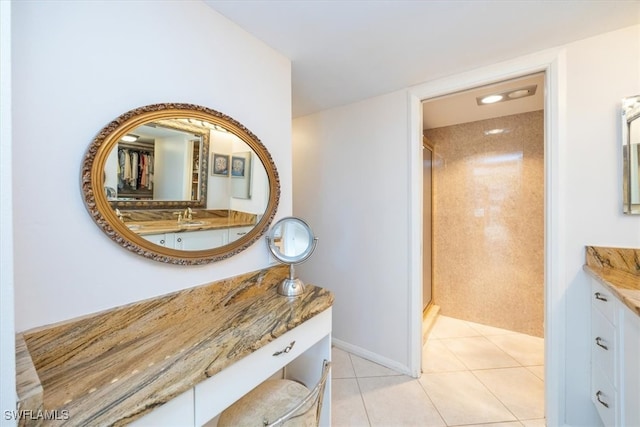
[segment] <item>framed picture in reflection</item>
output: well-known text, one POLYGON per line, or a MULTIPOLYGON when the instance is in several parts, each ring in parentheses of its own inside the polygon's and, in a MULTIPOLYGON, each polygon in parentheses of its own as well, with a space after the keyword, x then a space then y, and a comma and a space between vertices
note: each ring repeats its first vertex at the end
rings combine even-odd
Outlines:
POLYGON ((237 156, 232 156, 231 161, 231 176, 239 178, 245 176, 246 158, 237 156))
POLYGON ((216 153, 212 153, 211 170, 211 176, 220 176, 227 177, 229 176, 229 172, 230 156, 228 155, 220 154, 216 153))

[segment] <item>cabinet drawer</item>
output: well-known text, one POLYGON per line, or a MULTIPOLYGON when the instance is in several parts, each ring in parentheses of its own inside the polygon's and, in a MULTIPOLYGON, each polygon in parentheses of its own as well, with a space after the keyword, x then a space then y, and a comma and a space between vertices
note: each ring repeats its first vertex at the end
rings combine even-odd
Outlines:
POLYGON ((203 425, 260 383, 291 362, 323 338, 331 334, 331 307, 242 359, 208 379, 196 385, 195 390, 195 417, 196 425, 203 425))
POLYGON ((617 349, 617 341, 615 328, 604 316, 600 311, 593 309, 592 314, 591 326, 592 330, 591 338, 592 340, 591 344, 592 364, 599 366, 606 377, 614 386, 617 386, 615 379, 615 369, 617 349))
POLYGON ((593 279, 591 288, 592 292, 591 298, 592 302, 592 306, 602 313, 607 320, 613 325, 616 326, 615 317, 615 298, 611 292, 602 285, 593 279))
POLYGON ((612 384, 606 379, 604 373, 599 367, 594 365, 592 368, 592 374, 591 397, 601 419, 605 426, 617 426, 617 395, 616 390, 612 384))
POLYGON ((235 227, 229 228, 229 243, 230 243, 239 239, 245 235, 253 229, 252 225, 247 227, 235 227))

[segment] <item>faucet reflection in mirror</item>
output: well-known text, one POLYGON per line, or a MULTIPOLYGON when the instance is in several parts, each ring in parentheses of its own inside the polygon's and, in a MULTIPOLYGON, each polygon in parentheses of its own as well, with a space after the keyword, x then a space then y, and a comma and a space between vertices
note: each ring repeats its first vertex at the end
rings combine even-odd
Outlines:
POLYGON ((265 233, 275 214, 280 194, 278 174, 270 154, 257 137, 237 121, 217 111, 191 104, 155 104, 132 110, 122 115, 103 128, 87 150, 82 169, 82 188, 86 206, 92 218, 107 235, 122 246, 138 254, 157 261, 181 264, 200 264, 224 259, 245 249, 265 233), (210 151, 240 158, 234 174, 223 179, 208 173, 210 151), (135 141, 124 141, 128 135, 135 135, 135 141))
POLYGON ((623 210, 625 214, 640 214, 640 110, 640 96, 635 96, 624 98, 622 102, 622 132, 623 154, 623 198, 624 208, 623 210))

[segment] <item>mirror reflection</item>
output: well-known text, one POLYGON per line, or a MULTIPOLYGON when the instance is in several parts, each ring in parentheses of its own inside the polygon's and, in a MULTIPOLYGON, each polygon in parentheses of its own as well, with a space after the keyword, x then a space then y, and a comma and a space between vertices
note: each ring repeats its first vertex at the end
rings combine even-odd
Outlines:
POLYGON ((289 277, 283 280, 278 287, 277 291, 281 295, 289 297, 295 297, 303 294, 305 290, 304 284, 295 274, 294 264, 298 264, 303 262, 309 258, 315 249, 318 239, 314 236, 312 231, 308 224, 300 218, 292 217, 285 217, 277 222, 273 227, 267 237, 267 243, 271 252, 275 258, 284 263, 289 264, 289 277))
POLYGON ((168 120, 145 123, 123 136, 110 153, 105 164, 105 192, 114 207, 125 207, 133 204, 124 201, 194 201, 206 206, 206 162, 200 161, 207 156, 209 148, 209 130, 204 126, 190 123, 186 120, 168 120))
POLYGON ((157 104, 130 111, 109 124, 91 144, 83 165, 83 189, 87 206, 94 220, 114 240, 137 253, 159 261, 186 264, 205 263, 225 258, 243 250, 263 233, 273 218, 279 197, 279 184, 275 167, 269 154, 259 140, 238 122, 214 110, 188 104, 157 104), (103 189, 96 192, 92 188, 103 189))
POLYGON ((272 253, 277 259, 284 263, 295 264, 305 261, 311 254, 315 248, 317 240, 308 224, 299 218, 293 217, 284 217, 275 224, 267 237, 267 242, 272 253))
POLYGON ((623 154, 623 191, 624 213, 629 214, 640 214, 640 110, 640 95, 623 99, 622 118, 623 154))

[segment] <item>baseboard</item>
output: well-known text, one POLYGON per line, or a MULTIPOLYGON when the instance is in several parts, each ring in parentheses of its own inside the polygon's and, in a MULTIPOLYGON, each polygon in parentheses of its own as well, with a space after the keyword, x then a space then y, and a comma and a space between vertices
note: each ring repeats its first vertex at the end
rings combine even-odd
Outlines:
POLYGON ((340 349, 378 364, 402 374, 412 376, 410 372, 409 367, 398 362, 352 344, 333 338, 332 341, 332 345, 340 349))

